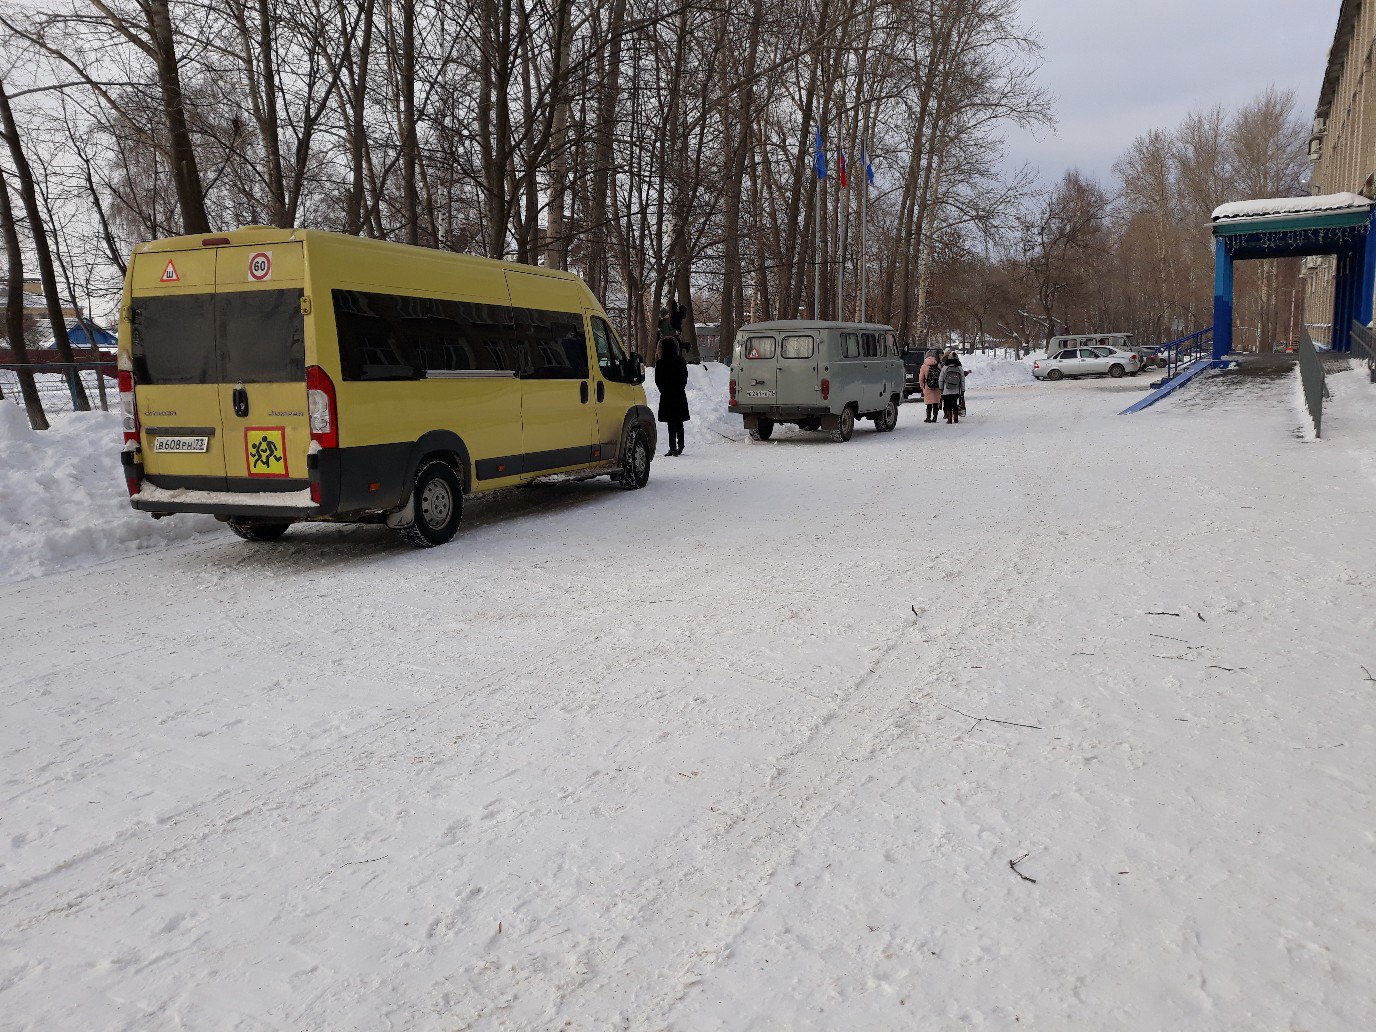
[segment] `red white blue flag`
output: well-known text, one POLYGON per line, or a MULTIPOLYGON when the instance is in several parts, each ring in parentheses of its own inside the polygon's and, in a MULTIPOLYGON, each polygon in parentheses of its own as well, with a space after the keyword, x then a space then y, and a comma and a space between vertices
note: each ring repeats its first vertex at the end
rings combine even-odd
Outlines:
POLYGON ((839 157, 838 166, 839 187, 843 189, 847 188, 847 163, 845 153, 843 148, 838 148, 839 157))

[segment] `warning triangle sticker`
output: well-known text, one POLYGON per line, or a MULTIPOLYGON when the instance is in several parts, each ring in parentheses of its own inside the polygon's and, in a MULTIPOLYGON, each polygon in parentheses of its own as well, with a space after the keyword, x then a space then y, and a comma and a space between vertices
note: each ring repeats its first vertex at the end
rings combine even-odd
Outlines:
POLYGON ((178 274, 173 261, 169 260, 161 276, 160 281, 164 283, 179 282, 180 278, 178 274))

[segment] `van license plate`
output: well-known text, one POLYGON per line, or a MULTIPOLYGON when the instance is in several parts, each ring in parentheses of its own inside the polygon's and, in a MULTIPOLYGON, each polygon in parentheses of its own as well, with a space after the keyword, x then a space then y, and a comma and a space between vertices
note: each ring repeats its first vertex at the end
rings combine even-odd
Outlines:
POLYGON ((154 453, 204 453, 208 451, 208 436, 156 436, 154 440, 154 453))
POLYGON ((775 395, 773 391, 761 390, 747 390, 744 395, 748 398, 773 398, 775 395))

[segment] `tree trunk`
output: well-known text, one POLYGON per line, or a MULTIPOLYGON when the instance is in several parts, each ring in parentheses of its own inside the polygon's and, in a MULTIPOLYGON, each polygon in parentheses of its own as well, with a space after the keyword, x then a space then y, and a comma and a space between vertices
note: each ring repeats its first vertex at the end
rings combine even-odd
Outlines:
MULTIPOLYGON (((46 227, 41 217, 31 168, 25 155, 4 84, 0 81, 0 127, 7 142, 19 183, 21 197, 29 224, 56 349, 62 362, 74 366, 75 360, 67 333, 46 227)), ((68 373, 68 383, 74 410, 79 412, 90 411, 90 406, 79 373, 72 368, 68 373)))
POLYGON ((185 97, 182 87, 168 0, 148 0, 145 10, 150 38, 153 47, 164 113, 169 135, 169 157, 180 210, 182 214, 183 232, 187 234, 209 233, 210 227, 204 201, 204 191, 186 114, 185 97))
MULTIPOLYGON (((0 167, 0 231, 4 235, 7 259, 8 277, 6 300, 6 330, 16 362, 21 365, 27 362, 27 352, 23 332, 23 255, 3 167, 0 167)), ((32 372, 20 369, 17 373, 22 398, 31 427, 35 430, 47 430, 49 426, 32 372)))

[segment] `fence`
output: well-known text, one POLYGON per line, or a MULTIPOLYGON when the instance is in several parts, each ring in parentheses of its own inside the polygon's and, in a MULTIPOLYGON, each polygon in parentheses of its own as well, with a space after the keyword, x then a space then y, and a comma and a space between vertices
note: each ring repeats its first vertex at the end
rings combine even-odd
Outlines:
POLYGON ((1360 323, 1353 321, 1351 333, 1351 353, 1354 360, 1365 363, 1368 371, 1370 382, 1376 383, 1376 332, 1360 323))
POLYGON ((1328 395, 1324 366, 1307 329, 1302 327, 1298 350, 1301 377, 1306 405, 1313 423, 1316 437, 1321 436, 1323 402, 1328 395))
POLYGON ((19 389, 19 371, 33 372, 36 389, 45 413, 72 411, 74 407, 69 379, 73 373, 79 376, 91 405, 105 410, 109 410, 112 394, 117 394, 116 365, 113 361, 67 363, 0 363, 0 388, 6 401, 23 404, 19 389))

